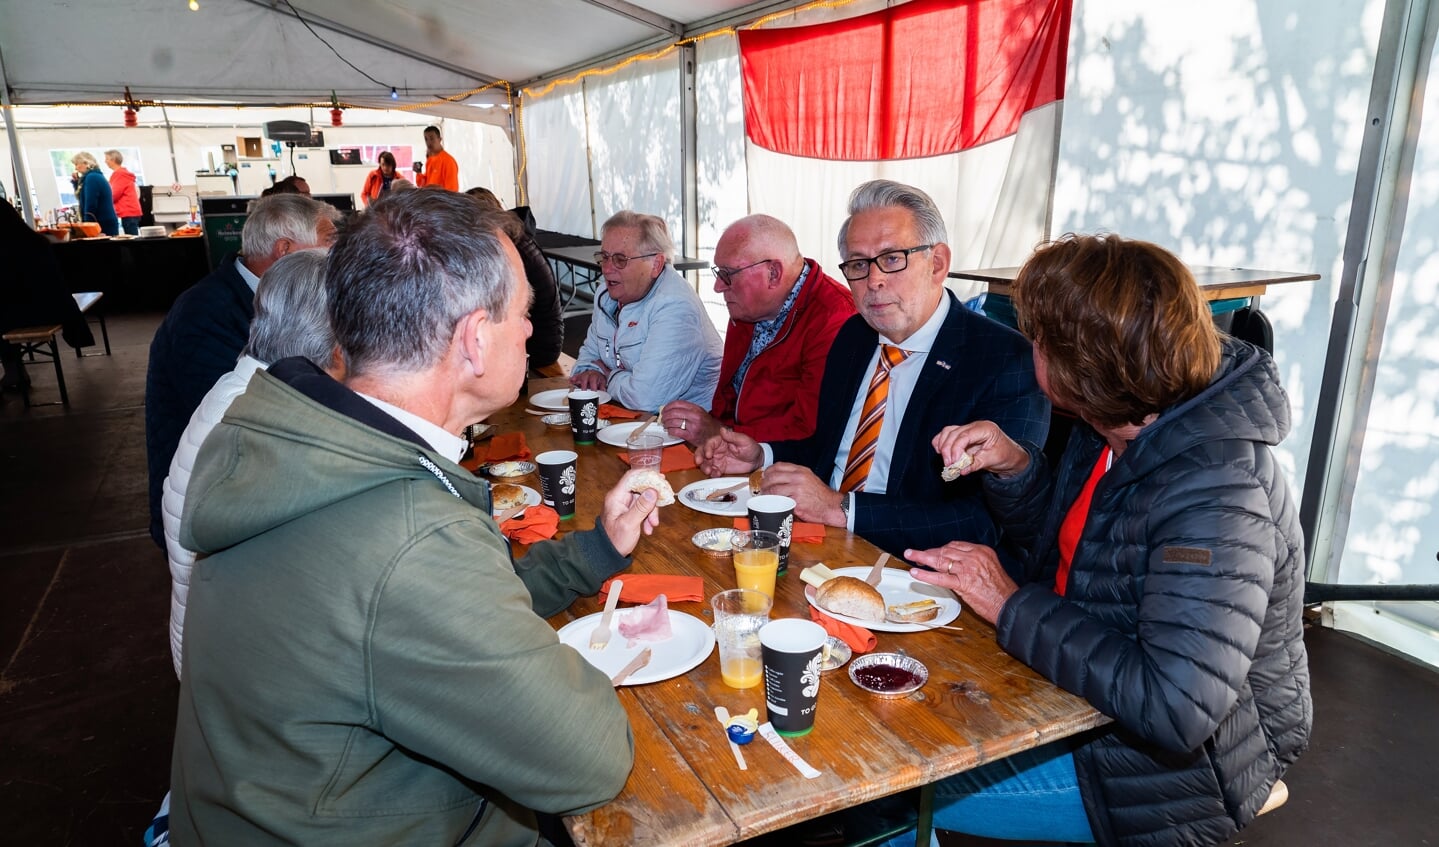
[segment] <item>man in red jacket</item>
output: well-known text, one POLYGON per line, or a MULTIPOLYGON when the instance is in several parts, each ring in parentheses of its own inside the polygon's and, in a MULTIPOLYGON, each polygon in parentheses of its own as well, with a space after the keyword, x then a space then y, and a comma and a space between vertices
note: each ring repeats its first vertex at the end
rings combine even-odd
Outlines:
POLYGON ((137 235, 140 220, 142 215, 135 175, 123 166, 123 154, 118 150, 112 149, 105 152, 106 165, 112 170, 109 179, 112 192, 112 202, 123 232, 130 235, 137 235))
POLYGON ((661 423, 669 433, 697 446, 726 426, 762 441, 797 439, 810 435, 815 429, 820 384, 828 352, 841 325, 856 312, 850 289, 824 274, 816 261, 802 257, 793 231, 785 223, 766 215, 750 215, 731 224, 720 237, 714 256, 715 291, 723 295, 730 316, 718 386, 709 412, 683 400, 665 404, 661 423))

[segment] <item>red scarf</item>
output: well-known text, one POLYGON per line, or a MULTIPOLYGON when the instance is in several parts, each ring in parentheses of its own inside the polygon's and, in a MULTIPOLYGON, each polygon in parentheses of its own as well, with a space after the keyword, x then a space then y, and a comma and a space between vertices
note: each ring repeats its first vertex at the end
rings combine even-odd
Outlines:
POLYGON ((1110 464, 1111 449, 1106 446, 1102 451, 1084 486, 1067 513, 1061 525, 1058 538, 1059 552, 1059 566, 1055 580, 1055 590, 1058 595, 1064 596, 1067 588, 1067 581, 1072 561, 1090 510, 1092 498, 1098 482, 1107 470, 1110 464))

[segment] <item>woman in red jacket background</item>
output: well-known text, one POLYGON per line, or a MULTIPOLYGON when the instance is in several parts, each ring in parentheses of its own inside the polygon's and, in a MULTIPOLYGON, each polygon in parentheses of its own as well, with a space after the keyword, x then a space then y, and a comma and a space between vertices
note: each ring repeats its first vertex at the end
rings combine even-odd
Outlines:
POLYGON ((378 167, 367 176, 362 192, 362 197, 366 206, 373 204, 384 193, 391 189, 392 182, 396 177, 396 159, 391 151, 381 151, 378 156, 378 167))
POLYGON ((137 235, 142 212, 135 175, 123 166, 123 156, 119 150, 111 149, 104 153, 107 166, 112 170, 108 180, 112 191, 112 202, 123 232, 130 235, 137 235))

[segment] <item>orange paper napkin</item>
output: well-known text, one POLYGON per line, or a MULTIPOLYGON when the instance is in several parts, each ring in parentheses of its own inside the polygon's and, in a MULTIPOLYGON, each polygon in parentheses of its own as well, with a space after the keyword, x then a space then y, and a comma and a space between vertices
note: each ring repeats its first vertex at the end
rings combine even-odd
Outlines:
POLYGON ((533 455, 527 445, 525 436, 521 431, 494 435, 489 441, 475 445, 473 458, 460 463, 467 469, 473 471, 486 462, 494 462, 510 460, 529 460, 533 455))
MULTIPOLYGON (((791 536, 791 543, 823 543, 825 536, 825 526, 821 524, 797 521, 792 525, 791 536)), ((748 516, 734 519, 734 526, 735 530, 747 531, 751 529, 748 516)))
POLYGON ((611 404, 601 404, 598 410, 598 416, 613 422, 618 421, 633 420, 642 417, 642 413, 633 411, 611 404))
POLYGON ((516 543, 529 544, 551 538, 556 534, 559 523, 559 517, 555 509, 542 505, 529 506, 521 515, 505 521, 500 527, 502 533, 516 543))
MULTIPOLYGON (((693 453, 687 445, 677 444, 663 450, 660 471, 664 473, 692 469, 697 467, 693 453)), ((629 454, 622 451, 619 456, 623 462, 630 463, 629 454)))
MULTIPOLYGON (((666 595, 669 602, 693 601, 698 602, 703 600, 703 581, 701 577, 694 576, 633 574, 623 574, 618 577, 623 582, 620 599, 628 602, 639 603, 648 603, 661 594, 666 595)), ((612 578, 603 584, 598 596, 602 601, 607 599, 612 578)))
POLYGON ((862 654, 874 650, 877 645, 877 638, 867 629, 840 621, 811 606, 810 613, 812 620, 819 624, 831 635, 839 638, 849 645, 855 654, 862 654))

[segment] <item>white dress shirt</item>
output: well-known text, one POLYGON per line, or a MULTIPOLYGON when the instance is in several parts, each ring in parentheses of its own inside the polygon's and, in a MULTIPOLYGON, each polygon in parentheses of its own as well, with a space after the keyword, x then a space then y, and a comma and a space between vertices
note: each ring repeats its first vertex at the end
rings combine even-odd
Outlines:
POLYGON ((360 392, 355 393, 395 419, 422 438, 436 453, 457 463, 464 454, 467 444, 464 439, 445 430, 441 427, 408 411, 379 399, 360 392))
POLYGON ((260 278, 246 267, 241 258, 237 257, 235 263, 235 268, 242 278, 247 284, 253 293, 257 291, 260 278))
MULTIPOLYGON (((910 354, 905 360, 891 369, 885 411, 870 470, 863 492, 880 494, 886 493, 887 480, 896 440, 902 424, 905 410, 937 336, 944 323, 950 307, 949 297, 942 294, 938 306, 928 320, 901 345, 880 333, 879 342, 902 348, 910 354)), ((842 480, 872 374, 879 361, 880 348, 877 343, 855 399, 835 459, 835 463, 828 482, 830 489, 838 490, 842 480)), ((762 444, 764 467, 773 463, 773 454, 769 444, 762 444)), ((848 515, 847 527, 853 531, 854 515, 852 510, 848 515)))

